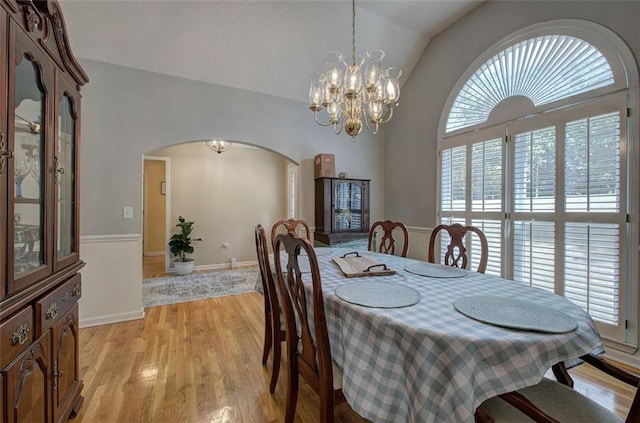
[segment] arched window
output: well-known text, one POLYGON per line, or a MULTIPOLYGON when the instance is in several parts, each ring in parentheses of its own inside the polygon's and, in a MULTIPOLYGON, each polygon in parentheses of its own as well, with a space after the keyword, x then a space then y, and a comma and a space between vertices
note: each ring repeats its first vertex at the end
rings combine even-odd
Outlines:
POLYGON ((512 97, 520 97, 529 103, 531 110, 599 88, 614 85, 614 76, 608 61, 596 47, 581 39, 566 35, 543 35, 521 41, 502 50, 480 66, 459 92, 449 113, 446 126, 448 132, 486 122, 491 114, 500 103, 512 97))
POLYGON ((626 45, 612 31, 591 22, 560 19, 526 28, 498 43, 478 58, 459 80, 449 97, 440 122, 438 215, 441 223, 456 222, 478 226, 485 232, 490 244, 489 272, 565 296, 588 311, 597 322, 604 337, 629 344, 638 343, 638 281, 638 257, 639 151, 637 110, 629 106, 638 102, 638 69, 626 45))

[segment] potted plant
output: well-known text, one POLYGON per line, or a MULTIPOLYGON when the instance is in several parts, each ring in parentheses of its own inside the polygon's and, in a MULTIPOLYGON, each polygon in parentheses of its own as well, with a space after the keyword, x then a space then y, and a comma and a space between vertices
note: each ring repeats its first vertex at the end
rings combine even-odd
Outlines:
POLYGON ((177 275, 189 275, 193 270, 195 263, 194 259, 186 256, 187 254, 191 254, 194 252, 194 248, 190 243, 201 239, 191 239, 190 236, 194 222, 192 221, 187 221, 180 215, 176 227, 180 227, 180 232, 176 233, 171 236, 169 244, 171 253, 177 258, 173 262, 177 275))

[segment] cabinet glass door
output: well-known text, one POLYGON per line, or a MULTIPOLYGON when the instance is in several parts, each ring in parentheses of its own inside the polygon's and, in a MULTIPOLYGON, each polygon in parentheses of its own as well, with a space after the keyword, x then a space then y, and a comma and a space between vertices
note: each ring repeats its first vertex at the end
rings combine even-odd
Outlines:
POLYGON ((7 259, 7 296, 25 288, 52 273, 53 256, 50 247, 52 241, 49 232, 52 214, 47 212, 53 196, 49 195, 52 178, 47 169, 52 167, 50 158, 52 151, 46 140, 51 137, 52 118, 53 69, 50 61, 28 35, 12 22, 8 30, 13 49, 8 52, 7 131, 10 154, 7 169, 6 199, 7 247, 5 252, 7 259))
POLYGON ((45 240, 44 231, 44 198, 45 174, 43 164, 45 160, 45 127, 43 118, 46 114, 45 101, 45 87, 40 77, 39 66, 25 53, 14 72, 15 90, 13 120, 13 161, 9 170, 10 181, 9 192, 13 194, 13 214, 7 217, 13 225, 13 278, 17 280, 45 264, 44 245, 45 240))
MULTIPOLYGON (((74 111, 74 99, 64 94, 57 106, 57 133, 55 163, 56 211, 56 252, 57 264, 64 264, 64 259, 73 256, 77 250, 75 242, 76 238, 76 218, 75 214, 76 190, 76 142, 77 120, 74 111)), ((76 261, 74 256, 72 261, 76 261)))
POLYGON ((362 204, 363 189, 358 183, 344 182, 334 184, 334 211, 333 209, 334 216, 334 231, 362 231, 363 227, 362 204))

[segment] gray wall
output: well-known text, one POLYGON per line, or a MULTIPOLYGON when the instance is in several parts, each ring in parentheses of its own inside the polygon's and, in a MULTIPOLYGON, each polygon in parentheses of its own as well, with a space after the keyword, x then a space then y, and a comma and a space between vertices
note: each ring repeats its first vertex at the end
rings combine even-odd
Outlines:
POLYGON ((253 232, 256 224, 261 223, 270 230, 269 225, 286 215, 286 167, 288 162, 280 155, 262 149, 246 148, 236 145, 220 155, 212 151, 201 141, 167 148, 153 152, 154 156, 170 157, 170 181, 169 198, 171 235, 180 231, 175 226, 179 216, 194 222, 192 238, 203 238, 193 244, 195 252, 189 256, 196 260, 196 266, 202 266, 227 263, 234 257, 239 262, 256 261, 256 253, 253 232))
POLYGON ((436 205, 437 133, 440 118, 447 98, 459 78, 480 55, 498 41, 526 26, 555 19, 584 19, 596 22, 611 29, 626 41, 636 58, 640 57, 640 1, 590 1, 586 2, 570 1, 509 1, 484 3, 431 40, 416 67, 402 89, 401 104, 394 119, 387 125, 385 137, 385 217, 402 221, 411 226, 424 227, 433 227, 436 220, 436 205))
MULTIPOLYGON (((90 78, 90 83, 83 88, 81 170, 81 235, 142 234, 141 206, 142 202, 142 153, 184 142, 214 138, 234 140, 272 150, 300 164, 301 197, 300 216, 312 223, 314 219, 313 188, 313 157, 319 153, 335 153, 337 171, 348 171, 351 177, 372 178, 371 195, 372 219, 383 217, 384 169, 382 135, 361 134, 355 143, 345 135, 336 136, 331 131, 316 124, 306 104, 226 87, 168 76, 87 60, 80 61, 90 78), (134 220, 123 220, 121 208, 126 205, 134 207, 134 220)), ((262 182, 256 177, 256 188, 262 182)))

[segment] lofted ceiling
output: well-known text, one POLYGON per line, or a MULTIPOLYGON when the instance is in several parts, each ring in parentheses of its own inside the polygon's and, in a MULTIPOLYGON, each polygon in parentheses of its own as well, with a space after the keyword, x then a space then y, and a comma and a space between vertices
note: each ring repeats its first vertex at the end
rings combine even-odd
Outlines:
MULTIPOLYGON (((83 58, 252 91, 307 102, 310 75, 324 68, 323 55, 333 49, 346 55, 351 55, 351 1, 323 1, 169 0, 142 1, 138 0, 60 0, 72 49, 77 58, 83 58)), ((403 71, 402 83, 411 72, 431 37, 480 4, 482 0, 358 1, 356 5, 356 49, 359 55, 372 48, 386 51, 385 66, 400 67, 403 71)))

